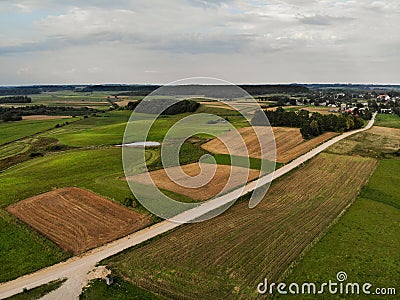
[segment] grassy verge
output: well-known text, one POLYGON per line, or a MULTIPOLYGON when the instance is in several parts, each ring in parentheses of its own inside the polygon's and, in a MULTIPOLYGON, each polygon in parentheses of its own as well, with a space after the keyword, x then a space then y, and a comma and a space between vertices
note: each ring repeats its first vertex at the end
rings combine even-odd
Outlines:
MULTIPOLYGON (((262 166, 262 160, 257 158, 249 158, 241 156, 236 156, 225 154, 215 154, 213 156, 217 164, 224 165, 231 165, 241 167, 245 167, 245 168, 249 167, 250 169, 261 170, 262 166)), ((282 166, 284 164, 278 163, 274 164, 273 162, 264 160, 264 164, 263 169, 268 172, 273 170, 274 165, 276 169, 282 166)), ((204 163, 214 163, 211 157, 207 158, 201 161, 204 163)))
POLYGON ((34 300, 39 299, 43 297, 53 291, 59 288, 66 281, 64 280, 57 280, 30 290, 27 290, 22 293, 13 296, 5 299, 9 300, 34 300))
POLYGON ((151 300, 164 299, 146 290, 140 288, 132 284, 117 277, 118 278, 114 278, 114 283, 110 286, 107 285, 104 280, 95 280, 89 283, 89 286, 85 288, 79 298, 81 300, 95 300, 99 299, 108 300, 124 300, 128 299, 135 300, 151 300))

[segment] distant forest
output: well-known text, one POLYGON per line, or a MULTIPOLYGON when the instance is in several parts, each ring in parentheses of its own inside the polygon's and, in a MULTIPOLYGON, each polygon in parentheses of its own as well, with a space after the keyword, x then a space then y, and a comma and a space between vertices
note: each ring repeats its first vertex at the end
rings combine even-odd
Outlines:
POLYGON ((194 101, 188 100, 183 100, 178 102, 175 100, 164 99, 166 100, 158 99, 160 100, 151 100, 141 101, 129 102, 126 109, 132 110, 136 110, 136 112, 152 114, 170 115, 174 115, 188 112, 192 112, 196 111, 200 104, 194 101))
POLYGON ((83 116, 91 114, 101 112, 98 110, 86 107, 74 108, 75 107, 54 106, 36 105, 31 106, 19 107, 0 107, 0 119, 6 122, 11 121, 17 121, 22 119, 22 116, 37 115, 48 115, 52 116, 56 115, 69 116, 83 116))
POLYGON ((0 98, 0 102, 1 104, 8 103, 31 103, 32 101, 33 100, 29 97, 25 96, 6 96, 8 97, 4 97, 0 98))
POLYGON ((171 95, 195 95, 207 97, 226 98, 238 98, 247 96, 246 92, 251 95, 272 94, 280 94, 305 93, 309 92, 309 88, 298 85, 239 85, 240 89, 232 85, 187 85, 169 86, 149 85, 127 86, 123 85, 119 86, 99 85, 94 85, 81 89, 81 92, 121 92, 114 95, 119 96, 146 96, 162 87, 162 91, 157 91, 155 95, 162 95, 166 96, 171 95))

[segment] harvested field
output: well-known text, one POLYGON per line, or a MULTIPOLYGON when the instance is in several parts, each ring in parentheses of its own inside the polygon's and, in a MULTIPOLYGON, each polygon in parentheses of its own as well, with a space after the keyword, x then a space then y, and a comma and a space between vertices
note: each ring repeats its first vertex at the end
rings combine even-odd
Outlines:
POLYGON ((314 112, 322 114, 322 115, 326 115, 338 113, 338 108, 326 107, 303 107, 305 108, 300 108, 306 110, 312 113, 314 112), (336 110, 334 111, 329 111, 331 110, 336 110))
MULTIPOLYGON (((236 155, 239 156, 247 156, 255 158, 261 158, 260 143, 255 132, 259 135, 260 139, 267 145, 263 159, 271 159, 273 156, 273 142, 269 134, 270 131, 265 129, 264 127, 247 127, 245 128, 237 129, 243 139, 247 149, 243 147, 237 136, 234 132, 227 132, 220 136, 227 144, 232 145, 230 152, 228 150, 219 138, 214 139, 202 145, 202 148, 212 153, 236 155)), ((327 132, 313 139, 305 141, 302 137, 299 128, 277 127, 272 127, 275 139, 276 149, 276 161, 282 163, 286 163, 309 151, 321 143, 337 135, 337 133, 327 132)))
POLYGON ((253 114, 256 110, 260 109, 261 104, 259 103, 252 102, 248 101, 249 102, 243 101, 229 101, 229 104, 224 103, 223 102, 215 101, 212 101, 208 102, 198 102, 201 104, 211 108, 221 108, 234 111, 238 111, 237 110, 236 108, 240 109, 241 112, 249 114, 253 114), (235 106, 233 107, 228 104, 235 106))
POLYGON ((129 102, 136 102, 133 100, 120 100, 115 102, 119 107, 123 107, 128 105, 129 102))
POLYGON ((374 126, 370 130, 356 134, 335 144, 328 149, 328 153, 352 155, 356 155, 379 158, 379 157, 383 157, 388 154, 392 154, 400 150, 400 129, 391 128, 374 126))
POLYGON ((202 105, 204 105, 208 107, 219 108, 223 108, 229 110, 235 110, 234 108, 221 102, 217 101, 214 101, 210 102, 198 102, 202 105))
POLYGON ((72 187, 59 189, 26 199, 9 206, 7 210, 16 217, 36 230, 51 240, 64 250, 79 254, 85 251, 124 236, 144 227, 150 223, 149 218, 90 192, 79 188, 72 187))
POLYGON ((267 278, 269 282, 277 282, 288 268, 311 243, 324 234, 331 224, 355 199, 359 190, 365 184, 376 165, 376 160, 369 158, 321 154, 300 169, 286 176, 273 184, 264 200, 254 209, 249 209, 247 202, 239 203, 223 214, 211 220, 196 224, 184 225, 171 233, 140 247, 121 254, 107 260, 116 275, 128 280, 134 284, 168 298, 181 299, 252 299, 258 296, 256 290, 258 283, 267 278))
MULTIPOLYGON (((164 169, 150 172, 151 178, 158 187, 164 189, 172 191, 176 193, 181 194, 198 201, 209 199, 218 194, 224 192, 231 190, 241 185, 246 182, 258 178, 259 174, 259 170, 252 170, 240 167, 224 165, 217 165, 202 163, 194 163, 186 165, 167 168, 167 171, 164 169), (167 175, 167 172, 174 178, 175 182, 167 175), (187 186, 195 186, 202 185, 199 187, 191 188, 187 186), (194 176, 198 176, 201 171, 201 176, 194 178, 194 176), (179 172, 181 167, 184 173, 179 172)), ((139 174, 131 177, 127 180, 133 180, 139 183, 147 184, 148 183, 146 174, 139 174)))
POLYGON ((29 116, 23 116, 22 119, 25 120, 48 120, 59 119, 63 119, 72 118, 72 116, 59 116, 41 115, 31 115, 29 116))
POLYGON ((400 129, 395 128, 385 127, 373 126, 368 132, 373 134, 386 136, 392 138, 399 140, 400 138, 400 129))

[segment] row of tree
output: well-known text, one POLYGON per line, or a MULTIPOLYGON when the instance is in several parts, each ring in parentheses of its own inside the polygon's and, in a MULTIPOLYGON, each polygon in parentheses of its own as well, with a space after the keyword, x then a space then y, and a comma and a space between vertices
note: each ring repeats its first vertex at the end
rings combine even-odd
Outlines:
POLYGON ((363 126, 364 122, 362 118, 354 116, 350 114, 345 114, 337 115, 333 114, 323 115, 319 113, 314 113, 310 114, 307 110, 301 110, 296 112, 292 111, 285 111, 282 107, 278 107, 276 111, 263 111, 261 110, 256 112, 251 122, 253 126, 266 126, 264 125, 276 126, 299 127, 303 138, 310 139, 319 135, 325 132, 342 132, 355 129, 359 129, 363 126), (270 123, 271 124, 266 124, 265 115, 266 115, 270 123))
POLYGON ((30 97, 26 96, 22 96, 18 95, 20 96, 9 96, 0 98, 0 103, 31 103, 32 101, 32 99, 30 97))
POLYGON ((153 99, 155 100, 136 101, 132 102, 128 102, 126 108, 130 110, 136 110, 136 112, 152 114, 170 115, 174 115, 189 112, 193 112, 197 110, 200 105, 199 103, 191 100, 184 100, 180 101, 165 99, 153 99))

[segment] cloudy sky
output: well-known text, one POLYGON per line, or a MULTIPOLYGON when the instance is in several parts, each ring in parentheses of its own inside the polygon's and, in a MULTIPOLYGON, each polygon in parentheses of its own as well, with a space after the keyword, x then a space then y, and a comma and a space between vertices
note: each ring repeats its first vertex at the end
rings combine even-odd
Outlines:
POLYGON ((59 1, 51 0, 0 0, 0 85, 80 83, 166 83, 187 77, 203 76, 220 78, 235 83, 350 82, 355 83, 400 83, 400 2, 396 0, 375 1, 371 0, 266 0, 115 0, 59 1))

